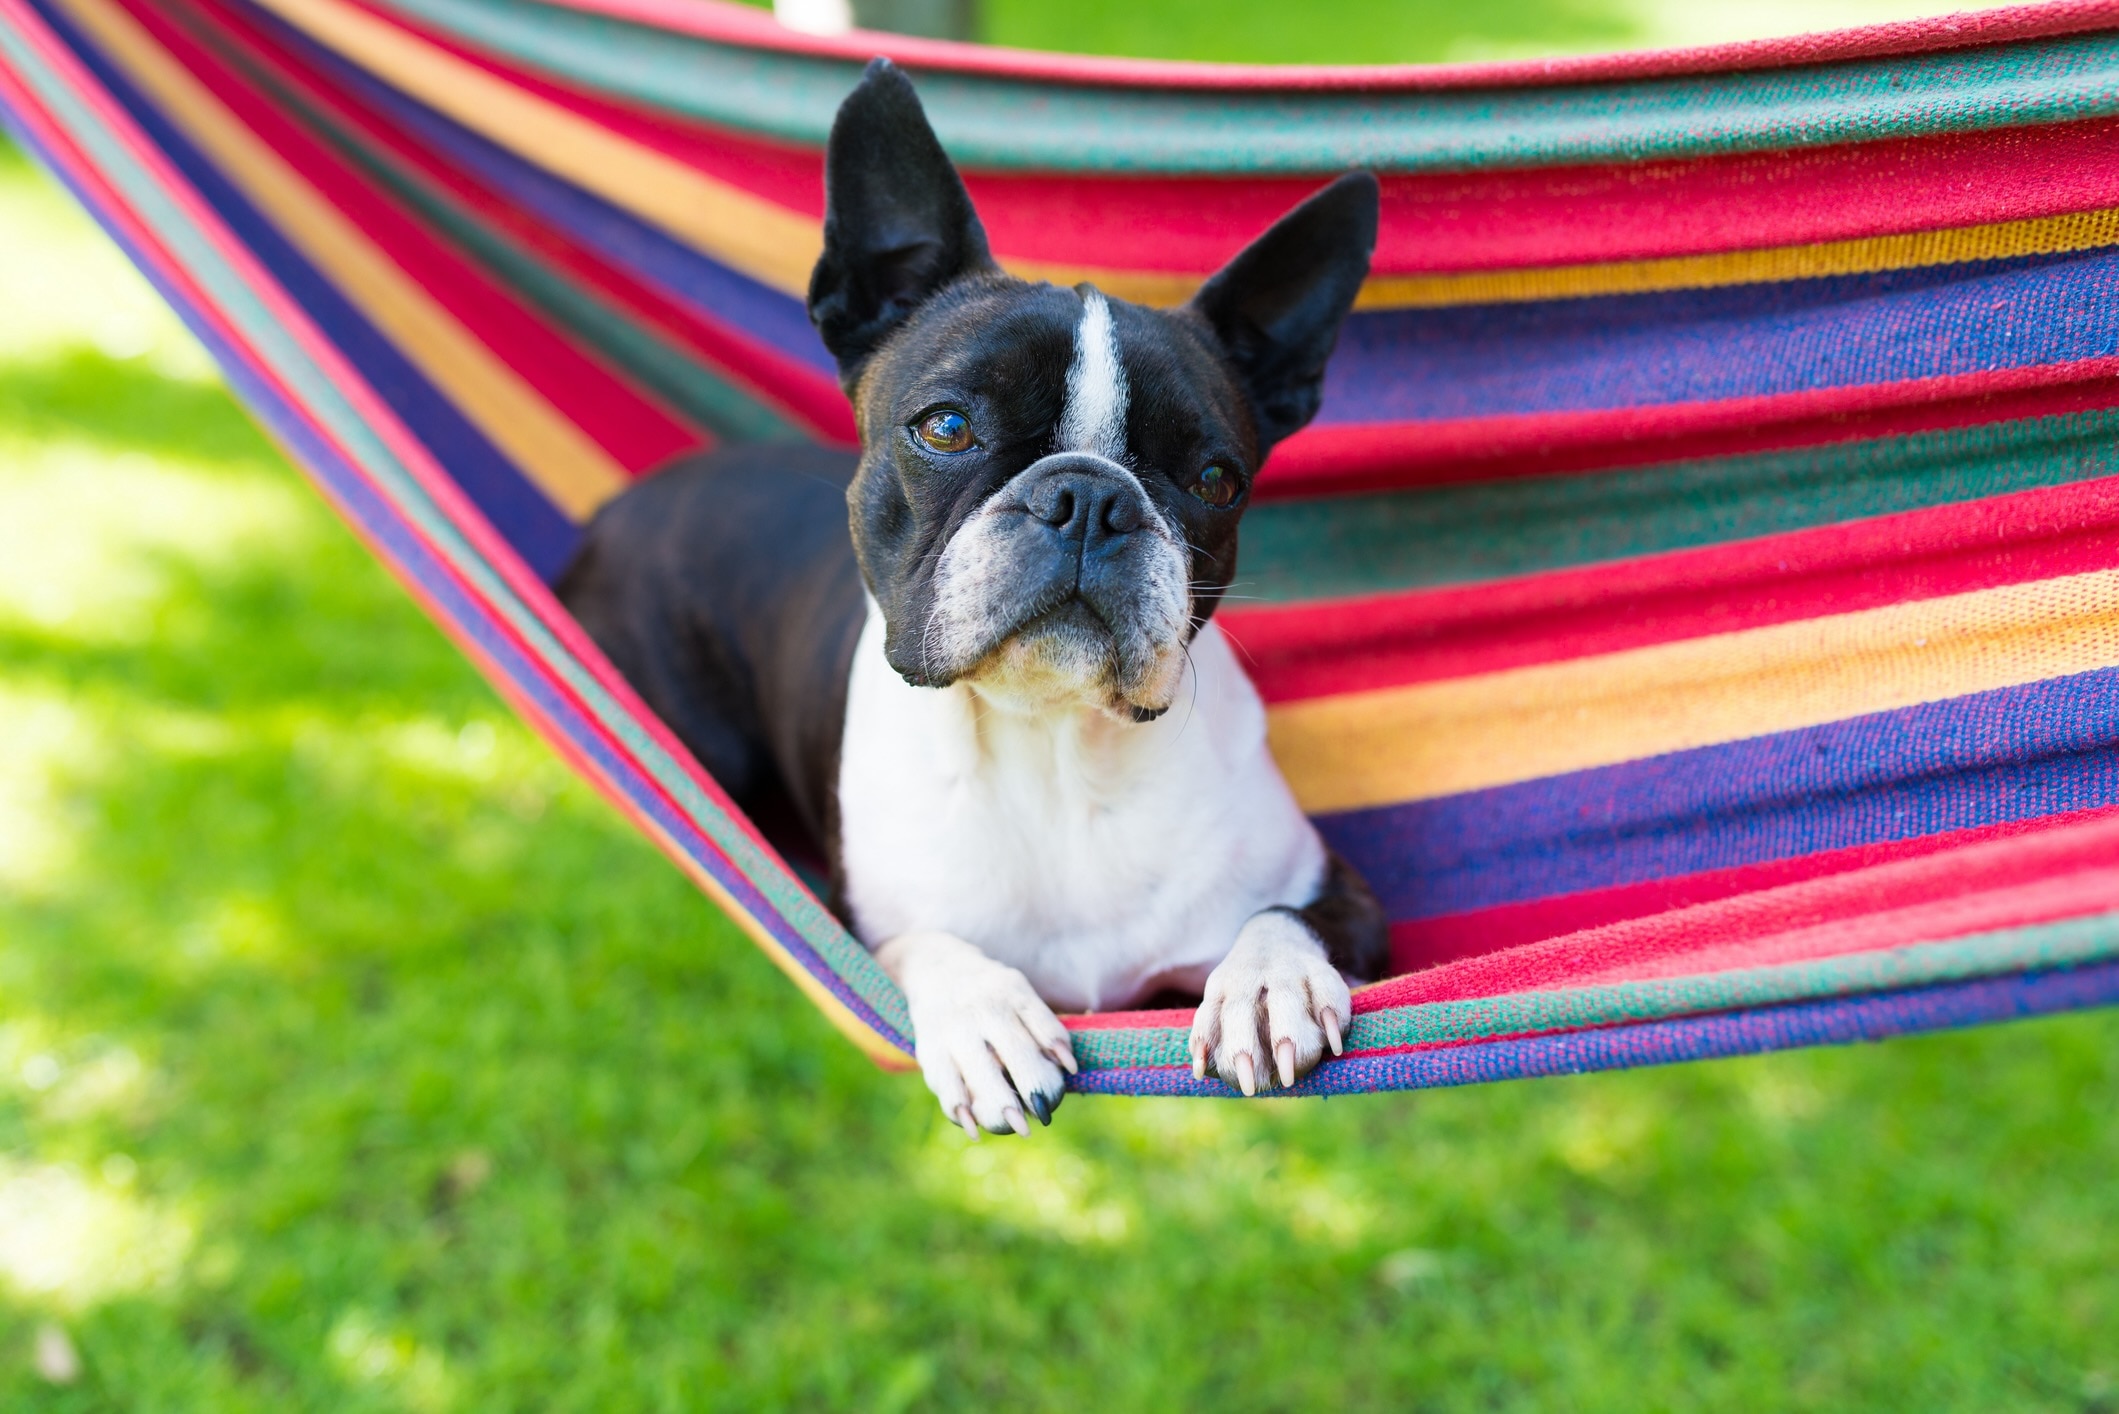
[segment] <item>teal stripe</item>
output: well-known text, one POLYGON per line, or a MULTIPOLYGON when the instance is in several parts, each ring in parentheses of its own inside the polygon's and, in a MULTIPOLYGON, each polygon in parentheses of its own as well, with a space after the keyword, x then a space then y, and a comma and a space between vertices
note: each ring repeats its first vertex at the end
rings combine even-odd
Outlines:
MULTIPOLYGON (((2119 956, 2119 914, 2109 914, 1823 960, 1679 978, 1415 1005, 1355 1017, 1346 1037, 1349 1051, 1488 1039, 1508 1035, 1635 1023, 1706 1012, 1747 1009, 1855 993, 1888 991, 1984 976, 2069 967, 2119 956)), ((1177 1028, 1149 1028, 1132 1031, 1093 1030, 1072 1033, 1075 1056, 1085 1069, 1189 1065, 1188 1032, 1177 1028)))
MULTIPOLYGON (((1243 174, 1325 172, 1357 166, 1406 171, 1629 161, 1820 145, 2061 121, 2119 113, 2119 35, 2094 34, 1930 55, 1691 78, 1499 91, 1404 94, 1279 94, 1100 88, 929 72, 918 75, 922 97, 943 140, 958 161, 986 169, 1243 174)), ((859 76, 856 64, 742 49, 527 0, 385 0, 391 7, 472 43, 589 87, 675 113, 778 138, 821 145, 837 103, 859 76)))
POLYGON ((1261 504, 1246 514, 1236 595, 1276 603, 1485 581, 1779 533, 2119 474, 2119 412, 2098 411, 1800 450, 1678 463, 1634 471, 1535 477, 1392 493, 1261 504))
POLYGON ((718 375, 691 353, 665 339, 473 213, 416 172, 355 137, 329 115, 300 101, 269 74, 246 64, 253 77, 270 88, 282 103, 299 109, 345 155, 499 276, 505 284, 677 413, 725 441, 807 441, 809 435, 748 390, 718 375))
POLYGON ((573 692, 591 716, 611 732, 727 859, 839 976, 900 1034, 911 1034, 903 994, 862 946, 796 882, 776 857, 758 847, 579 665, 454 528, 323 371, 306 354, 203 235, 68 87, 45 67, 12 30, 0 25, 0 53, 95 164, 97 170, 147 223, 250 345, 440 557, 519 635, 527 650, 573 692))

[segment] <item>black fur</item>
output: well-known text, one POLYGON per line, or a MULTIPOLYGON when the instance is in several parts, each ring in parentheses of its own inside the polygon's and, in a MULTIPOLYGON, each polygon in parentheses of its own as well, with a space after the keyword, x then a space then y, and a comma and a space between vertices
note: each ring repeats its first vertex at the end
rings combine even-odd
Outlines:
MULTIPOLYGON (((837 868, 835 787, 850 662, 863 618, 862 583, 885 609, 887 660, 912 683, 942 686, 973 665, 936 659, 925 635, 941 551, 967 518, 1033 465, 1074 476, 1053 454, 1083 294, 1001 274, 962 182, 928 125, 909 81, 878 59, 839 111, 828 150, 825 245, 810 286, 810 313, 854 401, 864 446, 861 456, 776 445, 735 449, 672 467, 627 492, 595 518, 558 591, 594 639, 735 800, 780 842, 803 835, 837 868), (909 429, 940 406, 963 412, 977 433, 975 449, 947 456, 928 450, 909 429)), ((1305 201, 1208 282, 1188 307, 1168 312, 1109 302, 1129 385, 1126 437, 1134 475, 1189 547, 1193 632, 1211 616, 1235 571, 1239 522, 1250 483, 1271 446, 1311 419, 1338 328, 1364 278, 1378 223, 1375 179, 1354 173, 1305 201), (1188 491, 1209 463, 1224 467, 1242 491, 1229 506, 1210 507, 1188 491)), ((1023 619, 1059 611, 1111 616, 1096 588, 1096 536, 1078 536, 1041 511, 1035 477, 1023 477, 1023 619)), ((1355 873, 1336 857, 1320 898, 1303 911, 1345 971, 1370 977, 1382 966, 1383 912, 1355 873)))
POLYGON ((865 362, 881 341, 927 299, 963 275, 993 269, 985 233, 958 174, 930 128, 910 82, 887 59, 876 58, 834 119, 826 157, 827 204, 823 252, 813 272, 808 299, 809 313, 851 393, 865 362))
POLYGON ((1187 307, 1211 327, 1246 393, 1255 421, 1260 454, 1308 423, 1320 407, 1324 372, 1341 326, 1367 274, 1378 231, 1380 194, 1377 180, 1367 172, 1346 174, 1296 207, 1207 281, 1187 307))
POLYGON ((1325 945, 1328 960, 1340 973, 1369 980, 1383 975, 1389 960, 1389 940, 1386 914, 1367 883, 1336 851, 1327 849, 1327 873, 1317 898, 1300 909, 1291 909, 1325 945))
POLYGON ((866 610, 846 524, 845 493, 856 459, 846 451, 786 444, 760 444, 675 463, 606 505, 588 526, 582 548, 555 588, 563 602, 621 673, 740 807, 785 851, 828 865, 836 882, 836 780, 850 662, 866 610))

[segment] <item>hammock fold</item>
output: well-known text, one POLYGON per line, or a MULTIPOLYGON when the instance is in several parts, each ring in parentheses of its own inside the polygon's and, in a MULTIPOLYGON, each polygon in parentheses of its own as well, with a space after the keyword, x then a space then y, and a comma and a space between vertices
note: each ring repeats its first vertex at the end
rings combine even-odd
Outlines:
MULTIPOLYGON (((521 714, 721 905, 849 1036, 886 1065, 910 1060, 903 996, 588 643, 547 590, 597 505, 675 455, 733 440, 853 442, 851 417, 800 301, 820 240, 822 142, 837 103, 876 51, 910 68, 1010 270, 1173 304, 1302 194, 1356 164, 1382 176, 1385 220, 1374 271, 1331 363, 1323 412, 1262 473, 1226 624, 1267 700, 1273 749, 1326 838, 1369 877, 1392 917, 1393 977, 1357 992, 1347 1057, 1320 1066, 1296 1094, 1435 1086, 1856 1040, 2119 1001, 2119 0, 2078 0, 1721 49, 1492 65, 1275 69, 1080 59, 876 36, 810 39, 719 0, 0 0, 0 121, 79 197, 200 335, 256 416, 521 714)), ((1073 1016, 1081 1090, 1231 1094, 1189 1075, 1184 1011, 1073 1016)))

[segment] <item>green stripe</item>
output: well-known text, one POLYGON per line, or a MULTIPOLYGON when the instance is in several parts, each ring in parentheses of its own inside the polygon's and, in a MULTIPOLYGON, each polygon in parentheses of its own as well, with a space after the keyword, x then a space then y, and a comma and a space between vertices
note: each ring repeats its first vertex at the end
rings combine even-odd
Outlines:
POLYGON ((298 108, 347 156, 489 268, 521 296, 671 409, 726 441, 805 441, 809 436, 750 391, 717 375, 694 354, 672 343, 476 215, 418 173, 351 134, 330 115, 300 101, 269 74, 251 70, 285 105, 298 108))
MULTIPOLYGON (((1346 1038, 1350 1052, 1652 1021, 1690 1014, 1754 1008, 1856 993, 1889 991, 1989 975, 2070 967, 2119 956, 2119 914, 2109 914, 1817 961, 1729 971, 1700 976, 1415 1005, 1356 1016, 1346 1038)), ((1096 1030, 1073 1032, 1074 1054, 1084 1069, 1189 1065, 1188 1032, 1175 1027, 1128 1031, 1096 1030)))
POLYGON ((142 217, 264 361, 296 391, 305 410, 318 419, 425 541, 517 633, 529 653, 564 682, 592 717, 609 730, 768 903, 881 1018, 903 1036, 911 1033, 903 994, 864 948, 801 887, 775 855, 757 847, 563 648, 443 515, 327 376, 255 297, 254 293, 115 138, 7 26, 0 26, 0 53, 95 164, 97 170, 142 217))
MULTIPOLYGON (((1290 94, 1103 88, 929 72, 917 76, 923 99, 942 139, 959 161, 986 169, 1247 174, 1333 171, 1355 166, 1398 171, 1629 161, 1820 145, 2061 121, 2119 112, 2119 36, 2101 33, 1923 56, 1692 78, 1477 92, 1372 94, 1290 94)), ((742 49, 526 0, 385 0, 392 8, 485 48, 586 86, 680 114, 779 138, 821 145, 837 103, 858 78, 858 66, 842 61, 742 49)))
POLYGON ((1283 602, 1485 581, 1785 532, 2119 474, 2119 412, 2097 411, 1800 450, 1678 463, 1634 471, 1535 477, 1401 492, 1260 504, 1246 515, 1236 595, 1283 602))

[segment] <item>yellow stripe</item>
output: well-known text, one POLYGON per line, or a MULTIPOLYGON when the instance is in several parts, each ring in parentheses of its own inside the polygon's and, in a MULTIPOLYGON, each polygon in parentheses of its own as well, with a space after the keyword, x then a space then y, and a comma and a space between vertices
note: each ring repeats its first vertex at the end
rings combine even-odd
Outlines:
MULTIPOLYGON (((1517 302, 1776 282, 2098 249, 2119 244, 2119 207, 2043 218, 1842 241, 1673 258, 1414 276, 1375 276, 1366 282, 1355 307, 1366 309, 1432 307, 1517 302)), ((1145 304, 1173 307, 1191 296, 1202 280, 1188 275, 1010 261, 1007 267, 1027 278, 1070 284, 1086 280, 1113 295, 1145 304)))
POLYGON ((1305 810, 1336 811, 1438 797, 1795 729, 2119 664, 2119 570, 2092 573, 1476 676, 1279 705, 1269 715, 1272 746, 1305 810))
POLYGON ((804 291, 821 246, 821 224, 634 142, 491 74, 404 30, 336 0, 260 0, 271 11, 356 64, 529 161, 615 203, 743 273, 792 294, 804 291))
POLYGON ((627 483, 621 466, 464 328, 211 95, 125 14, 106 0, 61 0, 68 10, 246 194, 418 366, 422 372, 559 506, 579 519, 627 483))
POLYGON ((1685 257, 1426 276, 1383 276, 1370 279, 1357 302, 1357 308, 1422 307, 1509 302, 1774 282, 2087 250, 2119 244, 2119 208, 2042 218, 1832 242, 1685 257))
MULTIPOLYGON (((822 242, 820 223, 626 139, 454 56, 409 32, 336 0, 261 0, 267 7, 337 52, 513 152, 613 202, 721 262, 786 293, 801 295, 822 242)), ((1400 308, 1512 302, 1784 281, 2093 249, 2119 244, 2119 208, 1984 225, 1695 256, 1413 276, 1378 275, 1367 282, 1356 305, 1361 308, 1400 308)), ((1002 265, 1023 278, 1067 285, 1087 281, 1118 297, 1149 305, 1174 306, 1189 298, 1202 281, 1199 275, 1020 259, 1003 254, 1002 265)))

